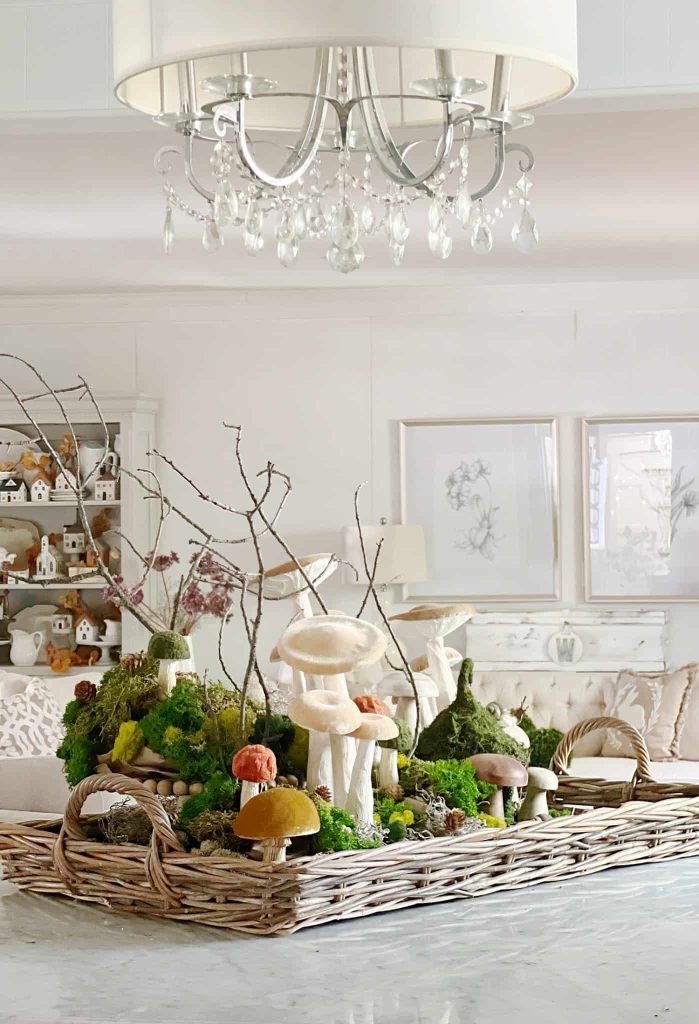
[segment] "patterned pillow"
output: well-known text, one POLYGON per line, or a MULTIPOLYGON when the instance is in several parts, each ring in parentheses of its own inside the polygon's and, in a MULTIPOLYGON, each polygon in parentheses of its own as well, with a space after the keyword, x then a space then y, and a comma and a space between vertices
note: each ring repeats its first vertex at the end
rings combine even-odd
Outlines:
MULTIPOLYGON (((608 694, 606 714, 624 720, 634 726, 644 736, 652 761, 676 759, 694 673, 691 665, 670 672, 651 674, 636 673, 628 670, 620 672, 615 684, 608 694)), ((633 757, 628 739, 608 729, 601 756, 612 757, 633 757)))
POLYGON ((54 755, 63 738, 63 730, 60 710, 48 688, 37 679, 30 679, 27 683, 24 691, 0 701, 0 757, 18 757, 54 755))

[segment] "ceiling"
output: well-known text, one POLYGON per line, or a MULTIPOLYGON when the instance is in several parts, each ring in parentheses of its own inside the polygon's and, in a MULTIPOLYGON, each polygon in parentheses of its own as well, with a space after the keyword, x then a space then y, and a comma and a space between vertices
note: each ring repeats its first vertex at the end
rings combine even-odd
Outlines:
MULTIPOLYGON (((522 136, 537 154, 532 198, 541 236, 539 250, 527 257, 513 250, 505 224, 499 227, 493 252, 485 257, 472 254, 465 235, 455 228, 454 253, 448 262, 437 260, 427 251, 424 203, 414 219, 404 267, 392 268, 384 238, 372 239, 367 246, 368 261, 360 271, 344 279, 326 267, 323 242, 308 242, 294 268, 280 268, 271 244, 256 258, 247 257, 235 228, 222 252, 207 255, 199 244, 199 230, 182 215, 176 219, 177 241, 173 255, 164 256, 159 241, 164 210, 159 177, 153 169, 153 154, 168 138, 162 129, 134 130, 129 119, 118 122, 118 130, 6 135, 0 165, 0 291, 4 293, 90 292, 230 287, 375 285, 416 281, 440 285, 460 280, 516 283, 569 280, 699 277, 699 109, 684 109, 657 113, 573 114, 544 117, 522 136)), ((473 180, 486 179, 488 150, 473 159, 473 180)))

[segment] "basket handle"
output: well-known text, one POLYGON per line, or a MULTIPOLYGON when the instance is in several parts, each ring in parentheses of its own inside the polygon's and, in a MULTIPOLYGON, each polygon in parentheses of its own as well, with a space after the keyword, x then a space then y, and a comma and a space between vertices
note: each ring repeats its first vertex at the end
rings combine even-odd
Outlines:
POLYGON ((156 795, 152 793, 139 781, 120 774, 101 774, 85 778, 75 787, 68 800, 61 829, 54 847, 54 865, 71 888, 77 880, 77 872, 67 858, 65 846, 66 839, 85 842, 86 838, 80 824, 80 813, 87 797, 97 792, 110 792, 133 798, 138 805, 147 815, 153 827, 150 847, 145 862, 145 872, 149 883, 163 895, 168 906, 180 903, 172 891, 162 864, 161 849, 182 851, 183 847, 172 829, 169 818, 156 795))
POLYGON ((550 767, 557 775, 566 776, 570 774, 567 767, 569 759, 578 740, 592 732, 602 729, 612 729, 624 735, 630 742, 637 763, 633 782, 653 782, 650 757, 645 741, 639 731, 628 723, 615 717, 600 717, 581 721, 570 729, 559 743, 550 762, 550 767))

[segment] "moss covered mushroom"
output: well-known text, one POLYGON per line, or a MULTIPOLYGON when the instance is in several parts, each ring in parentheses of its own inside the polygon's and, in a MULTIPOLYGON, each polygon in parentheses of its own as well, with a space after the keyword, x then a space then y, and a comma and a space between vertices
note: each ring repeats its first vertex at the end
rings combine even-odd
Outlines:
POLYGON ((159 661, 159 674, 158 678, 165 695, 169 695, 176 682, 176 667, 178 663, 189 660, 191 653, 186 639, 181 635, 173 631, 163 631, 152 634, 148 646, 148 654, 153 658, 159 661))

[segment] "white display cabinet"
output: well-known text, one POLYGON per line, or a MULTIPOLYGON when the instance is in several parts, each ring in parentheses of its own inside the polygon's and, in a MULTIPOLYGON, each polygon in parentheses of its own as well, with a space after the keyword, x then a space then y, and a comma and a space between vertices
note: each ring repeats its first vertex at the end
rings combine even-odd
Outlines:
MULTIPOLYGON (((77 590, 85 608, 98 611, 103 603, 104 581, 75 577, 69 581, 37 580, 33 575, 29 578, 0 583, 0 611, 4 614, 0 629, 0 666, 33 675, 57 675, 46 662, 45 643, 41 649, 39 662, 32 666, 11 665, 8 627, 12 629, 14 617, 25 610, 24 617, 30 622, 31 610, 54 605, 70 590, 77 590)), ((138 484, 125 475, 119 475, 115 500, 101 501, 89 496, 83 503, 91 521, 105 509, 110 510, 111 530, 107 537, 110 548, 120 551, 121 572, 127 584, 140 578, 139 559, 118 534, 123 534, 131 540, 138 551, 145 553, 150 549, 158 510, 156 501, 147 499, 138 484)), ((157 403, 152 399, 139 395, 99 395, 97 400, 109 432, 110 450, 118 449, 119 467, 131 471, 150 468, 148 453, 155 443, 157 403)), ((33 501, 25 500, 0 500, 0 547, 4 536, 21 546, 18 535, 11 533, 26 524, 26 536, 54 535, 53 550, 68 559, 57 536, 78 519, 77 500, 70 496, 65 500, 33 501)), ((3 398, 0 402, 0 465, 7 460, 9 431, 24 435, 28 442, 35 441, 43 453, 45 447, 37 437, 36 432, 11 399, 3 398)), ((79 442, 103 442, 103 428, 88 398, 80 400, 62 400, 79 442)), ((54 446, 60 442, 68 430, 53 399, 40 399, 31 404, 32 414, 54 446)), ((147 639, 144 629, 127 613, 123 613, 121 646, 128 651, 141 650, 147 639)), ((58 648, 77 643, 74 635, 67 637, 59 632, 48 637, 58 648)), ((59 674, 80 675, 86 668, 78 666, 59 674)), ((144 588, 146 603, 152 601, 148 580, 144 588)), ((95 666, 98 670, 108 667, 107 663, 95 666)))

